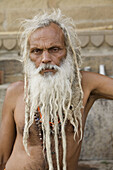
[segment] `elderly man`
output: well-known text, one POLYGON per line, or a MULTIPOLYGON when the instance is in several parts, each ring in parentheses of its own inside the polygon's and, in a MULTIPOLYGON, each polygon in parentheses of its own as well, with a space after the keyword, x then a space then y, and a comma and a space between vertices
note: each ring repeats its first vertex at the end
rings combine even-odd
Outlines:
POLYGON ((85 123, 88 112, 96 99, 100 98, 113 99, 113 79, 95 73, 85 72, 80 72, 81 58, 79 45, 73 22, 70 18, 63 16, 59 10, 57 10, 50 13, 39 14, 31 20, 26 20, 23 22, 24 32, 22 33, 21 42, 22 51, 24 66, 24 82, 18 82, 14 83, 8 88, 3 107, 2 122, 0 132, 0 170, 6 169, 7 170, 47 170, 45 169, 54 170, 56 169, 61 170, 77 170, 77 166, 81 148, 85 123))

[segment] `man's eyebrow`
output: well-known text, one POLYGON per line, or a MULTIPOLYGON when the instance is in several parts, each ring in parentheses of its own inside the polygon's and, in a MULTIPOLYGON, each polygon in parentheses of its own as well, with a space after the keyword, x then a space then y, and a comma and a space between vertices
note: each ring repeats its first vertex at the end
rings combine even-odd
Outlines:
POLYGON ((57 46, 52 46, 47 49, 50 49, 57 48, 62 49, 64 47, 59 46, 55 45, 57 46))
POLYGON ((30 50, 31 51, 36 49, 41 50, 42 50, 44 49, 37 46, 33 46, 29 48, 30 50))

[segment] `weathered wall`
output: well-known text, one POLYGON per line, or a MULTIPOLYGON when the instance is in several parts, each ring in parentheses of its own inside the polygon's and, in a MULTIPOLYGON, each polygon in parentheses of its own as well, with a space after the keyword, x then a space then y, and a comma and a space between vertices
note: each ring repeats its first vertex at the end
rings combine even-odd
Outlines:
POLYGON ((83 141, 81 155, 80 159, 85 160, 113 160, 113 101, 102 99, 100 99, 95 102, 89 113, 86 124, 85 129, 84 139, 83 141))
POLYGON ((104 26, 113 24, 113 0, 53 0, 27 0, 1 0, 0 3, 0 31, 13 31, 18 30, 19 26, 19 21, 24 18, 29 18, 38 12, 38 9, 55 8, 60 8, 63 12, 65 14, 68 16, 72 17, 75 21, 77 25, 78 28, 92 27, 99 26, 104 26))

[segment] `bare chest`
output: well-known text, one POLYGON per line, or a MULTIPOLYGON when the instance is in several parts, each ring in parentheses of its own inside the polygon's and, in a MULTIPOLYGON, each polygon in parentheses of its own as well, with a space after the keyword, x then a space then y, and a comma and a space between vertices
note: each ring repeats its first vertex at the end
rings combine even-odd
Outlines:
MULTIPOLYGON (((33 159, 33 163, 37 163, 36 164, 38 170, 38 167, 44 167, 41 169, 48 169, 48 166, 46 158, 44 158, 43 153, 43 147, 42 140, 40 140, 40 138, 38 126, 37 127, 35 120, 29 130, 28 146, 32 155, 33 159), (38 166, 37 164, 38 161, 38 166)), ((78 159, 81 145, 81 143, 78 143, 78 138, 75 142, 74 137, 74 130, 72 125, 68 122, 66 126, 65 125, 66 137, 66 147, 67 153, 66 157, 67 161, 67 166, 73 165, 74 168, 78 159), (72 158, 73 156, 73 160, 72 158)), ((19 100, 15 109, 14 118, 16 123, 17 135, 18 136, 22 139, 24 127, 25 117, 25 107, 24 102, 22 97, 21 100, 19 100)), ((54 135, 51 135, 51 147, 52 157, 54 165, 55 168, 56 166, 56 161, 55 148, 54 135)), ((63 149, 62 144, 62 139, 59 138, 58 140, 59 154, 59 159, 61 167, 62 170, 63 149)), ((30 165, 28 166, 32 166, 32 162, 28 161, 30 165)), ((26 159, 30 160, 28 159, 26 155, 26 159)), ((25 153, 24 153, 25 155, 27 154, 25 153)))

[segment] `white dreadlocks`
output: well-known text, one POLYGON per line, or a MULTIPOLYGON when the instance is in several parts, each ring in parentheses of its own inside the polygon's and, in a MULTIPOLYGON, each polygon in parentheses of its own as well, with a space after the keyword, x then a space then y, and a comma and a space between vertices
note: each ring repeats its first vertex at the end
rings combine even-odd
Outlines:
POLYGON ((63 170, 66 170, 66 145, 65 124, 68 119, 74 128, 74 138, 78 131, 78 124, 80 124, 80 128, 81 136, 80 141, 82 138, 82 124, 81 113, 83 94, 81 84, 81 78, 79 70, 81 65, 81 59, 79 43, 75 30, 74 22, 70 19, 61 14, 61 12, 58 8, 58 10, 54 10, 46 12, 40 13, 32 19, 25 20, 22 24, 24 30, 21 37, 21 46, 24 65, 25 83, 25 88, 24 86, 25 92, 25 124, 23 138, 23 143, 26 151, 29 155, 29 152, 27 146, 27 140, 29 136, 29 127, 33 124, 35 111, 39 105, 42 116, 41 121, 42 121, 43 141, 43 148, 46 148, 47 162, 48 160, 49 170, 53 170, 54 169, 52 160, 51 149, 50 127, 49 122, 50 121, 54 123, 53 132, 54 130, 54 136, 56 159, 57 165, 57 169, 60 170, 59 160, 58 143, 58 118, 60 119, 61 125, 62 142, 63 152, 63 170), (63 60, 60 67, 54 66, 57 71, 54 76, 50 75, 43 76, 39 74, 39 70, 43 68, 47 67, 51 68, 51 65, 47 66, 43 65, 37 69, 35 67, 33 63, 29 59, 29 48, 28 41, 30 36, 33 32, 39 28, 42 28, 51 24, 49 23, 54 23, 58 25, 63 31, 65 39, 65 42, 67 50, 67 54, 66 59, 63 60), (72 92, 73 81, 75 81, 77 92, 76 103, 76 107, 74 108, 73 115, 69 110, 73 97, 73 90, 72 92), (64 118, 62 117, 64 113, 64 118))

